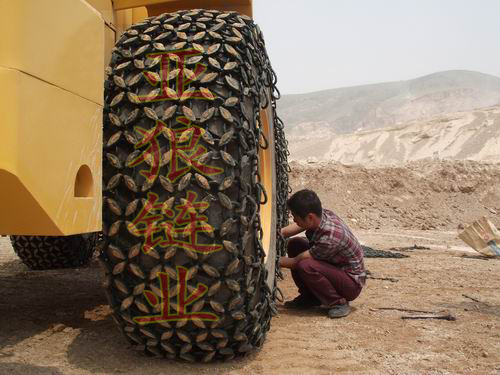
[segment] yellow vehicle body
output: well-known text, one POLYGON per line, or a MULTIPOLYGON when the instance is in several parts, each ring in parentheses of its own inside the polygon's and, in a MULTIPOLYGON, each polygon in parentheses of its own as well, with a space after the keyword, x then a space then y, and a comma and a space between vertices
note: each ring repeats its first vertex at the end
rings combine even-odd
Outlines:
POLYGON ((102 225, 101 212, 102 202, 101 193, 103 81, 105 68, 116 40, 128 26, 147 17, 181 9, 203 8, 235 11, 252 16, 251 0, 67 0, 0 0, 0 128, 0 235, 64 235, 100 231, 102 225))

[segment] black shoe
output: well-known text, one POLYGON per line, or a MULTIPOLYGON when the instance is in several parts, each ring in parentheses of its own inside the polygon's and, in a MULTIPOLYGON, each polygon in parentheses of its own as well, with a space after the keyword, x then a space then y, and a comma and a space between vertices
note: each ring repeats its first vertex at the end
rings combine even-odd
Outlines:
POLYGON ((351 311, 349 304, 344 304, 340 305, 336 305, 332 307, 328 310, 328 317, 333 318, 339 318, 347 316, 351 311))
POLYGON ((286 301, 283 305, 287 308, 296 309, 311 308, 309 307, 319 306, 320 302, 316 301, 313 299, 302 296, 304 295, 299 295, 294 299, 290 301, 286 301))

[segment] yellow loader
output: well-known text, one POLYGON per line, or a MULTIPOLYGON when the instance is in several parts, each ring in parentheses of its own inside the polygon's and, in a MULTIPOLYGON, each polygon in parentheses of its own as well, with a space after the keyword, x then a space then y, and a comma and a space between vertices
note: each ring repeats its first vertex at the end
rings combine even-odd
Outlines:
POLYGON ((0 235, 9 235, 15 252, 32 269, 82 266, 90 259, 98 241, 99 259, 105 272, 105 289, 116 323, 130 342, 149 355, 195 361, 227 360, 261 347, 276 309, 278 260, 284 249, 284 239, 277 233, 287 222, 286 198, 288 193, 287 147, 282 122, 275 113, 279 93, 260 29, 252 20, 252 0, 0 0, 0 235))

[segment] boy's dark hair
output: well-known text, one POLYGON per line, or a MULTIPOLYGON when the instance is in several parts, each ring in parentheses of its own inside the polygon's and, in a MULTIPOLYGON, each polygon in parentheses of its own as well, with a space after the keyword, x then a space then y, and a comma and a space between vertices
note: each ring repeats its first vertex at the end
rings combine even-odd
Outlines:
POLYGON ((288 200, 287 203, 288 208, 296 215, 303 219, 310 213, 314 213, 320 218, 322 214, 322 207, 320 199, 314 191, 308 189, 304 189, 294 193, 288 200))

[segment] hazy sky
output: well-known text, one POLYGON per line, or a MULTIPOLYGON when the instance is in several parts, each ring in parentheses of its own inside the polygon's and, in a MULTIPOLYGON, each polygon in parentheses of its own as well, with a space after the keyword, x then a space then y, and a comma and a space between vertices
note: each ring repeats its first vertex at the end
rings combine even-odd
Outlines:
POLYGON ((283 94, 300 93, 332 88, 388 81, 409 79, 439 71, 457 69, 473 70, 500 76, 500 0, 253 0, 254 18, 264 32, 267 48, 272 64, 278 75, 278 87, 283 94))

